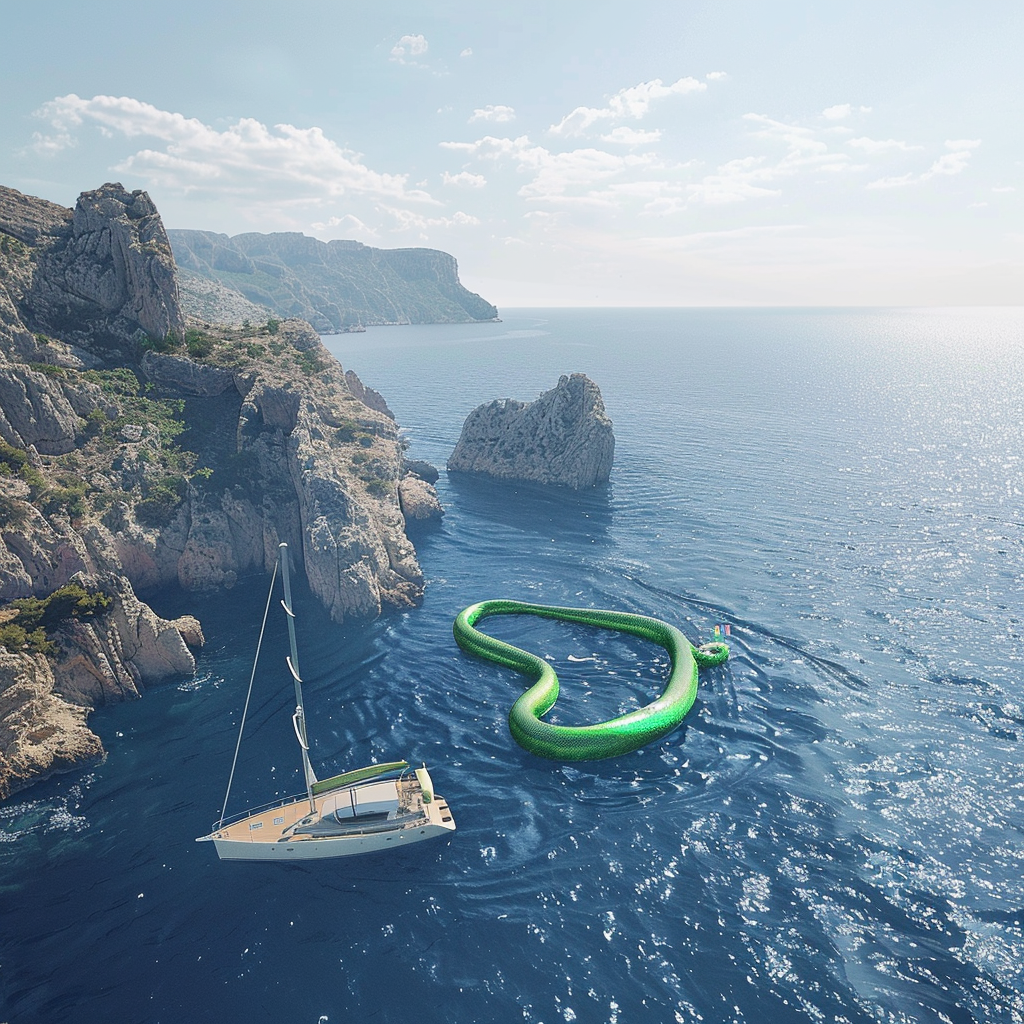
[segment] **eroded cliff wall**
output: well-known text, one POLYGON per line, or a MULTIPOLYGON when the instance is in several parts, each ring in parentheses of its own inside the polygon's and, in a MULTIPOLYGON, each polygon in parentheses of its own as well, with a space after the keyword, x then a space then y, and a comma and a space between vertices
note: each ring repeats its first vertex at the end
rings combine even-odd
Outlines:
POLYGON ((148 679, 193 668, 187 645, 202 640, 198 623, 165 623, 137 596, 173 583, 191 591, 232 586, 243 575, 272 568, 279 542, 287 541, 315 593, 336 619, 377 614, 387 605, 408 605, 422 595, 423 577, 405 530, 405 517, 440 514, 431 486, 405 462, 397 425, 382 398, 337 364, 308 323, 297 319, 246 330, 184 321, 167 235, 148 195, 110 184, 81 196, 74 211, 0 187, 0 626, 6 645, 0 649, 0 796, 41 776, 98 755, 82 711, 98 702, 135 696, 148 679), (97 619, 69 616, 34 641, 19 641, 18 624, 30 613, 22 598, 44 600, 61 587, 82 580, 115 603, 97 619))

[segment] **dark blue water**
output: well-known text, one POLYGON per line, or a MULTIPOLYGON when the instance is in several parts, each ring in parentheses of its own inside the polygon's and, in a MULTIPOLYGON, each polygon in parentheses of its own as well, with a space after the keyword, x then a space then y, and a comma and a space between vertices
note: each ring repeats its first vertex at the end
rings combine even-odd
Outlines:
MULTIPOLYGON (((152 689, 142 702, 101 710, 91 718, 111 755, 101 767, 27 791, 0 809, 0 1021, 545 1022, 1019 1022, 1024 1020, 1024 597, 1024 315, 1019 311, 559 311, 512 311, 502 324, 388 328, 328 340, 333 352, 386 397, 410 437, 410 455, 443 465, 471 408, 494 397, 534 398, 563 372, 586 371, 600 384, 618 441, 611 485, 583 495, 440 478, 445 521, 415 537, 429 585, 422 607, 363 626, 333 627, 305 594, 297 599, 314 760, 324 771, 400 756, 427 761, 460 826, 450 841, 410 848, 397 855, 301 866, 220 864, 210 846, 192 843, 218 817, 264 597, 263 578, 236 588, 229 600, 153 595, 161 613, 197 612, 209 638, 196 679, 152 689), (501 597, 639 611, 676 622, 697 642, 728 622, 733 654, 727 666, 703 673, 699 699, 682 729, 642 751, 612 761, 563 767, 520 751, 504 725, 520 681, 506 670, 462 656, 451 639, 451 619, 470 601, 501 597)), ((664 676, 661 649, 575 625, 492 619, 494 632, 555 661, 563 686, 558 721, 594 722, 647 702, 664 676)), ((268 641, 231 809, 300 788, 286 685, 280 631, 268 641)))

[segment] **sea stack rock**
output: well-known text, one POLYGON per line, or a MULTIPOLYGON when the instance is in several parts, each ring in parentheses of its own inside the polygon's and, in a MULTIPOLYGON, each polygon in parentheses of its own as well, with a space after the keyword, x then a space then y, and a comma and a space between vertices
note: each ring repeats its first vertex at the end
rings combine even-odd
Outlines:
POLYGON ((556 386, 530 404, 510 399, 496 400, 477 408, 467 417, 458 443, 447 463, 448 472, 480 473, 500 479, 555 484, 581 490, 608 481, 614 457, 614 437, 612 423, 606 412, 598 385, 581 372, 570 376, 562 375, 556 386))

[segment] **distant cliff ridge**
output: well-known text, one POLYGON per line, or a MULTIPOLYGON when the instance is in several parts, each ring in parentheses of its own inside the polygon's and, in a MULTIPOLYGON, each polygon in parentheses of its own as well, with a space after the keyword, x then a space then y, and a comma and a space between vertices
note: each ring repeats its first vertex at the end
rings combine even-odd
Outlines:
POLYGON ((320 333, 344 332, 380 324, 467 322, 493 320, 498 309, 460 284, 456 260, 446 253, 426 248, 378 249, 353 241, 323 242, 299 233, 249 233, 232 236, 197 230, 170 230, 168 234, 178 267, 187 272, 181 281, 183 304, 188 313, 216 320, 202 304, 210 299, 202 294, 202 279, 217 282, 258 307, 266 307, 279 317, 299 317, 311 323, 320 333))

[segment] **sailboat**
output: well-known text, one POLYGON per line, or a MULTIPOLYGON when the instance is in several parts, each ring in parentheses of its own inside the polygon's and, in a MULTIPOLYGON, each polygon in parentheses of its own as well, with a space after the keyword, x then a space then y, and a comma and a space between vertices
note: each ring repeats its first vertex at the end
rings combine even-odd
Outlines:
POLYGON ((295 710, 292 716, 307 792, 227 819, 225 815, 249 701, 247 697, 220 820, 196 842, 212 842, 221 860, 306 860, 363 854, 393 849, 450 833, 457 827, 446 801, 435 793, 426 765, 412 770, 406 761, 389 762, 351 770, 320 781, 311 767, 295 633, 295 616, 292 605, 287 544, 281 542, 256 653, 257 662, 279 567, 281 571, 290 653, 285 659, 295 691, 295 710))

